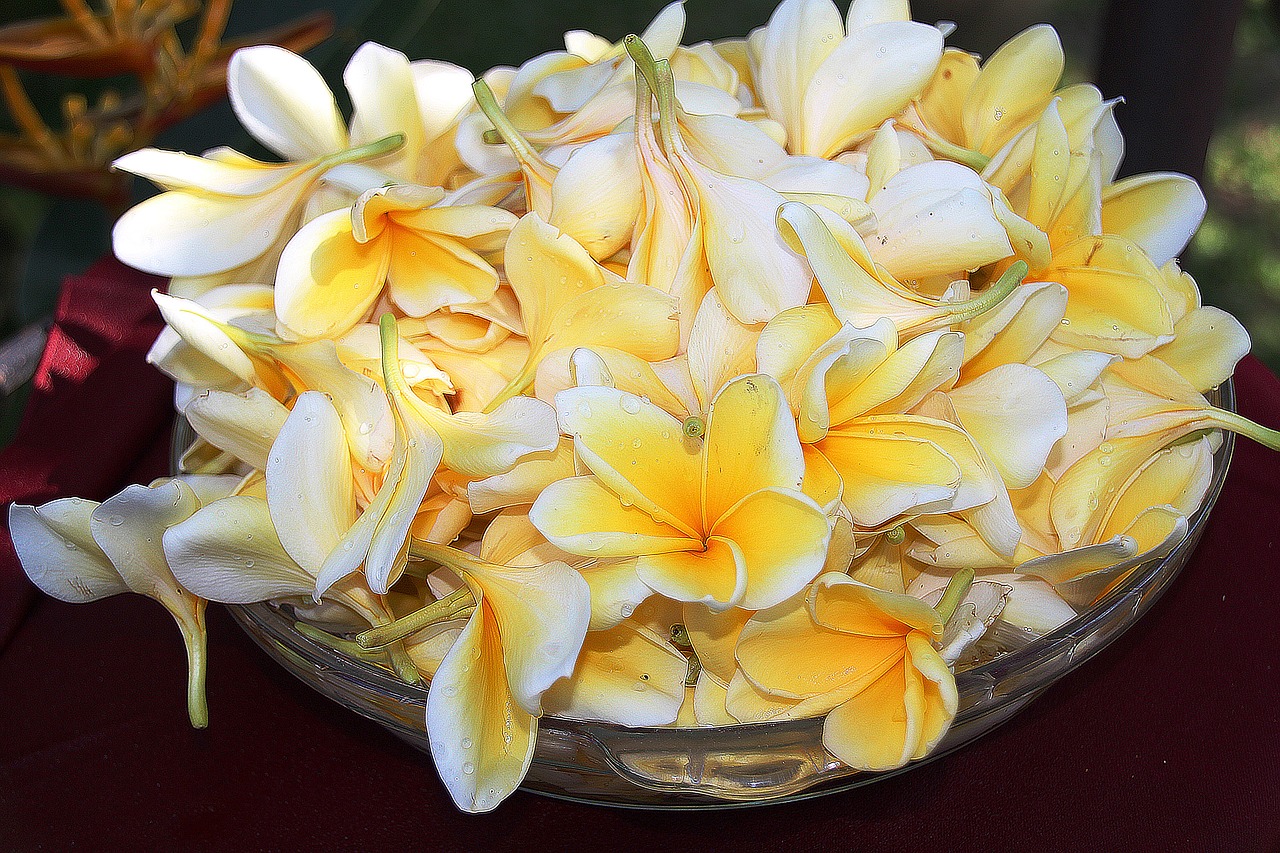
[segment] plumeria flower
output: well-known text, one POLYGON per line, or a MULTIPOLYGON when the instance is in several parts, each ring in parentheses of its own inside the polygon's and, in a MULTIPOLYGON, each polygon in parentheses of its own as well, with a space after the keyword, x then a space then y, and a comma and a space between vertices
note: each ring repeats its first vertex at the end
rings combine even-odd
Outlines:
POLYGON ((444 181, 445 173, 428 168, 428 147, 446 131, 468 100, 469 73, 444 63, 422 63, 412 68, 403 54, 369 43, 354 55, 343 76, 356 111, 348 134, 331 93, 317 71, 302 58, 275 46, 251 47, 235 53, 228 69, 228 90, 238 118, 254 138, 287 160, 281 164, 261 163, 226 148, 199 157, 147 148, 116 160, 115 167, 147 177, 167 191, 131 209, 116 224, 112 240, 118 257, 141 269, 169 276, 199 276, 230 271, 265 255, 275 258, 301 222, 305 203, 325 179, 357 192, 382 185, 389 176, 411 181, 444 181))
POLYGON ((415 541, 412 553, 451 570, 462 582, 455 591, 415 613, 358 637, 362 644, 375 646, 396 640, 441 620, 469 617, 433 675, 425 720, 432 756, 441 777, 458 807, 469 812, 487 812, 512 793, 523 779, 532 760, 543 695, 558 680, 571 674, 586 634, 590 611, 588 586, 579 573, 561 561, 531 566, 501 565, 447 546, 415 541))
POLYGON ((173 615, 186 645, 188 664, 188 713, 192 726, 203 729, 208 723, 205 689, 206 636, 204 598, 191 592, 176 578, 160 542, 165 531, 233 489, 238 477, 212 477, 167 479, 148 487, 134 484, 101 504, 76 498, 59 499, 38 507, 13 503, 8 512, 9 526, 16 552, 29 579, 46 594, 70 603, 85 603, 123 592, 134 592, 154 599, 173 615))
POLYGON ((727 710, 742 722, 826 715, 823 725, 823 746, 844 763, 859 770, 892 770, 929 753, 945 734, 959 706, 954 677, 932 643, 942 639, 944 622, 939 613, 917 598, 880 591, 840 574, 823 574, 804 594, 754 616, 745 626, 736 648, 740 669, 729 686, 727 710))
POLYGON ((559 440, 553 410, 543 402, 523 397, 506 401, 491 414, 451 412, 418 396, 406 383, 397 354, 399 341, 394 318, 385 314, 381 323, 383 378, 395 425, 395 442, 390 462, 374 497, 337 547, 331 550, 317 575, 316 592, 319 598, 331 584, 362 567, 371 590, 385 593, 404 564, 410 526, 440 465, 463 476, 479 478, 508 471, 525 455, 552 450, 559 440))
POLYGON ((522 322, 531 348, 522 370, 490 404, 491 408, 524 391, 534 380, 540 361, 552 352, 600 343, 619 348, 645 359, 661 359, 674 355, 678 344, 678 327, 673 299, 656 288, 628 282, 596 263, 580 244, 543 221, 536 213, 529 213, 516 224, 507 243, 505 268, 512 288, 519 301, 522 322))
POLYGON ((367 190, 350 208, 323 214, 305 225, 285 246, 276 277, 275 306, 282 326, 304 338, 333 337, 344 334, 366 317, 382 294, 384 281, 390 302, 411 317, 423 317, 445 307, 487 301, 497 293, 499 276, 484 256, 500 250, 516 218, 505 210, 478 205, 440 206, 444 189, 402 185, 394 185, 367 190))
POLYGON ((568 552, 592 556, 635 556, 639 578, 655 590, 678 601, 702 602, 721 610, 736 606, 757 610, 793 595, 823 568, 830 528, 822 508, 798 490, 804 478, 803 455, 781 390, 770 377, 756 375, 736 378, 716 394, 702 441, 686 438, 682 423, 644 399, 603 386, 573 388, 560 394, 555 402, 563 431, 573 436, 577 454, 591 474, 558 481, 544 490, 529 512, 532 521, 547 539, 568 552))
POLYGON ((912 22, 894 14, 900 5, 872 0, 854 0, 843 22, 835 5, 829 0, 786 0, 776 9, 767 26, 753 33, 749 41, 756 92, 771 117, 782 123, 787 133, 787 147, 792 153, 831 158, 849 148, 907 105, 930 80, 943 52, 943 36, 937 28, 912 22))
POLYGON ((856 327, 866 327, 887 316, 903 336, 942 328, 986 313, 1010 295, 1026 273, 1026 263, 1018 260, 992 285, 975 297, 960 300, 934 299, 915 293, 898 282, 875 263, 864 240, 851 225, 820 207, 813 207, 797 202, 788 202, 779 209, 777 216, 780 232, 802 251, 837 318, 856 327))
POLYGON ((773 221, 774 212, 786 201, 777 191, 757 180, 725 173, 703 162, 685 139, 677 121, 678 109, 669 69, 651 57, 640 39, 628 36, 626 45, 639 65, 636 142, 640 153, 645 202, 642 218, 637 224, 628 277, 653 284, 673 294, 684 312, 689 312, 714 285, 725 305, 738 320, 747 324, 767 321, 780 311, 806 302, 812 279, 800 258, 782 240, 773 221), (650 90, 658 100, 657 136, 651 118, 650 90))

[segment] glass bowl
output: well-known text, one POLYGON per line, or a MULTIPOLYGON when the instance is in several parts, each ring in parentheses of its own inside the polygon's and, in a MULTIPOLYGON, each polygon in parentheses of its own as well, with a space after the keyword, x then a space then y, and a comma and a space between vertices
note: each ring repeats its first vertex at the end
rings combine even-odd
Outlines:
MULTIPOLYGON (((540 719, 535 756, 522 788, 539 794, 596 804, 651 809, 731 808, 818 796, 869 784, 941 756, 987 733, 1017 713, 1045 689, 1107 646, 1148 610, 1187 563, 1222 488, 1234 446, 1234 436, 1226 433, 1214 459, 1213 479, 1203 505, 1189 520, 1189 533, 1182 541, 1135 561, 1128 579, 1075 619, 1017 649, 957 673, 959 710, 944 739, 927 758, 889 772, 860 772, 847 767, 824 750, 821 738, 823 718, 700 728, 639 727, 547 717, 540 719)), ((265 603, 228 607, 241 626, 282 667, 320 693, 381 725, 417 749, 429 751, 424 718, 428 689, 409 685, 378 666, 352 659, 297 632, 290 608, 265 603)), ((1229 381, 1208 396, 1217 405, 1235 411, 1234 389, 1229 381)), ((186 447, 193 433, 180 419, 174 449, 186 447)))

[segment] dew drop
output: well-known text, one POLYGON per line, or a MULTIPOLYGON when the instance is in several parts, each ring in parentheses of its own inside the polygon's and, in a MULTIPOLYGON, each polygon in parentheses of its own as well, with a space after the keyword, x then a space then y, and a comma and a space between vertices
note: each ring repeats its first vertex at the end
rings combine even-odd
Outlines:
POLYGON ((112 515, 109 520, 110 524, 114 527, 120 527, 123 523, 123 518, 118 515, 112 515))
POLYGON ((464 774, 468 775, 472 775, 475 771, 475 767, 474 763, 470 762, 465 762, 462 767, 464 774))
POLYGON ((634 605, 629 602, 622 605, 620 611, 623 618, 628 618, 633 614, 635 609, 634 605))
POLYGON ((369 422, 361 422, 358 427, 358 433, 361 435, 367 435, 371 433, 373 429, 373 424, 369 422))
POLYGON ((590 405, 585 401, 581 401, 577 407, 577 413, 581 418, 588 419, 592 416, 592 411, 590 405))
POLYGON ((639 449, 642 445, 641 439, 637 438, 632 441, 632 448, 639 449))
POLYGON ((621 400, 621 408, 626 412, 633 415, 638 414, 641 410, 641 402, 637 397, 630 395, 624 395, 621 400))
POLYGON ((468 737, 464 737, 461 742, 461 747, 464 749, 471 749, 473 745, 472 739, 468 737))
POLYGON ((1100 444, 1099 449, 1103 454, 1111 454, 1114 450, 1114 445, 1109 442, 1104 442, 1100 444))
POLYGON ((1104 456, 1099 460, 1099 464, 1104 467, 1106 467, 1110 465, 1112 461, 1110 457, 1104 456))
POLYGON ((251 559, 247 559, 244 564, 246 569, 250 569, 254 567, 255 561, 251 559))

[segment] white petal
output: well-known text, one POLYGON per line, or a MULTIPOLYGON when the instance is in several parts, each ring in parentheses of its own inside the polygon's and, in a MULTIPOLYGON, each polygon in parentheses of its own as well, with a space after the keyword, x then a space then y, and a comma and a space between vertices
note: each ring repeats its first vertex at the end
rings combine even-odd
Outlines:
POLYGON ((332 94, 321 76, 310 63, 286 49, 271 45, 261 45, 237 50, 227 68, 228 95, 239 120, 257 140, 288 160, 306 160, 327 155, 346 147, 346 130, 332 94))
POLYGON ((331 552, 335 549, 356 519, 351 458, 342 422, 332 402, 319 391, 308 391, 300 395, 272 447, 265 467, 267 499, 273 522, 283 547, 298 564, 314 575, 318 573, 331 552))
POLYGON ((36 507, 14 503, 8 513, 10 535, 24 572, 37 587, 50 596, 71 603, 85 603, 130 590, 128 586, 93 539, 89 529, 90 515, 99 504, 77 498, 64 498, 36 507))
POLYGON ((225 498, 203 507, 186 520, 168 529, 163 536, 164 552, 175 576, 185 589, 208 600, 234 604, 251 603, 280 598, 311 596, 315 585, 314 578, 295 563, 285 551, 276 534, 266 500, 243 495, 225 498))
POLYGON ((242 394, 235 394, 218 390, 205 391, 194 398, 183 409, 183 414, 202 438, 220 449, 228 452, 257 469, 265 469, 269 450, 289 414, 288 409, 264 391, 255 387, 242 394))

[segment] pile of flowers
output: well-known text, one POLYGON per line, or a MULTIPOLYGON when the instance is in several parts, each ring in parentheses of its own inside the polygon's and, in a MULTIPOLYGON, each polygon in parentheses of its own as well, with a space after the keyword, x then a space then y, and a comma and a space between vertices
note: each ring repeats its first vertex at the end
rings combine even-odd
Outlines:
POLYGON ((224 147, 196 156, 149 148, 115 163, 164 190, 121 216, 113 240, 121 260, 172 280, 155 298, 167 323, 149 359, 177 382, 176 406, 199 434, 178 475, 97 503, 73 498, 10 509, 11 532, 29 577, 50 595, 79 602, 129 590, 155 598, 175 616, 189 650, 191 721, 204 726, 205 602, 287 604, 310 636, 431 687, 425 722, 438 772, 459 808, 489 811, 522 782, 543 714, 640 726, 707 726, 824 716, 824 746, 853 769, 894 769, 933 750, 958 710, 954 667, 1054 630, 1121 582, 1134 557, 1179 541, 1204 497, 1223 428, 1280 447, 1280 436, 1206 402, 1249 347, 1243 327, 1201 297, 1176 260, 1206 210, 1195 182, 1171 173, 1114 180, 1123 150, 1111 103, 1091 85, 1059 86, 1063 52, 1050 26, 1026 30, 986 60, 943 44, 949 30, 912 21, 901 0, 856 0, 844 17, 829 0, 787 0, 747 39, 682 46, 683 6, 667 6, 643 34, 615 44, 585 32, 567 33, 564 49, 482 75, 366 43, 343 75, 355 111, 348 123, 316 70, 276 46, 242 49, 229 66, 230 99, 242 124, 282 162, 261 162, 224 147))

